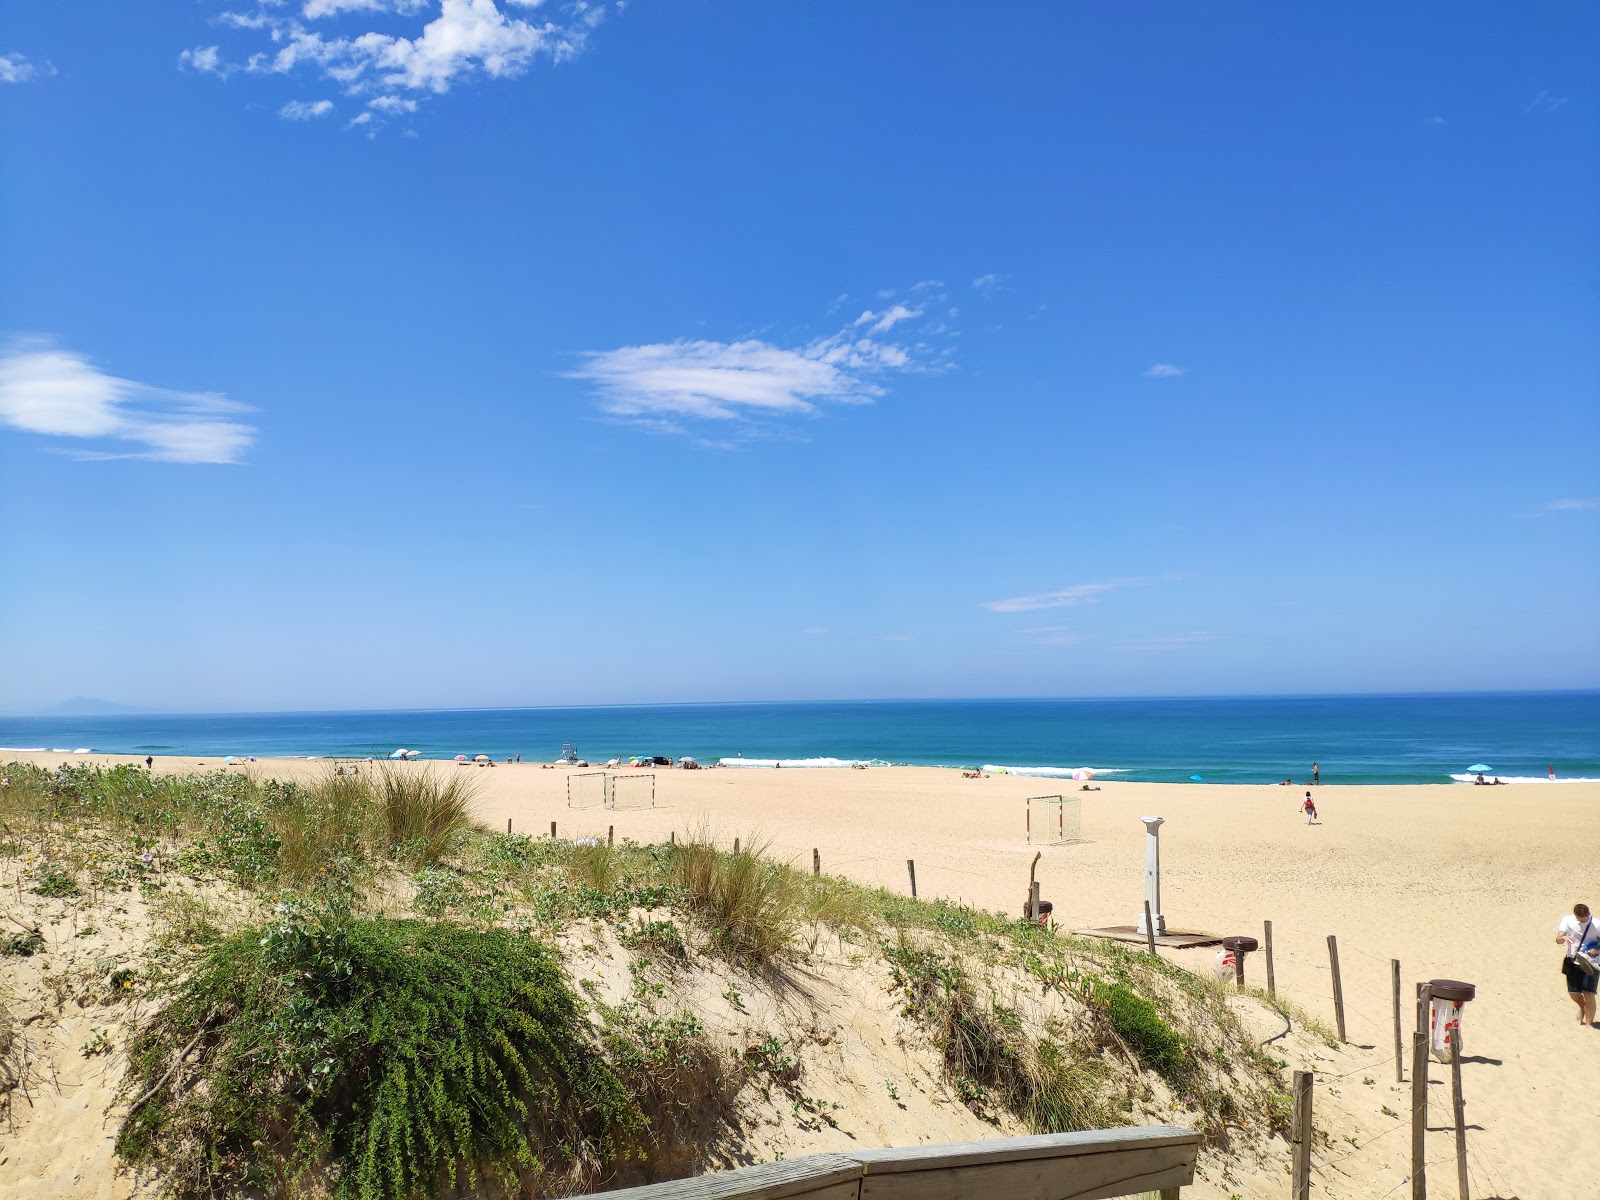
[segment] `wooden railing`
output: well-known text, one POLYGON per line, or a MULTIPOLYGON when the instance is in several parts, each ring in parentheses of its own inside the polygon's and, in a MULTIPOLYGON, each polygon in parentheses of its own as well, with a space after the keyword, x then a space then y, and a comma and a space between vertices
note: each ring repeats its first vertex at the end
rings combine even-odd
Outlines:
POLYGON ((1157 1191, 1163 1200, 1177 1200, 1180 1188, 1192 1182, 1201 1135, 1172 1126, 1153 1126, 815 1155, 658 1184, 593 1194, 611 1200, 903 1200, 1093 1200, 1157 1191))

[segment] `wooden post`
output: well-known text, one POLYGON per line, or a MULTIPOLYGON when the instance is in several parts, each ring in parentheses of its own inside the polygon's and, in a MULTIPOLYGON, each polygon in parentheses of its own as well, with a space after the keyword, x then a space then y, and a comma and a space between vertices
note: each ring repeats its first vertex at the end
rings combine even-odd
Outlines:
POLYGON ((610 825, 608 828, 608 846, 614 845, 614 825, 610 825))
POLYGON ((1040 897, 1041 885, 1036 881, 1030 884, 1028 915, 1030 921, 1037 922, 1040 914, 1040 897))
POLYGON ((1235 960, 1235 965, 1236 987, 1243 989, 1245 985, 1245 978, 1244 965, 1246 952, 1242 950, 1236 950, 1234 954, 1235 960))
POLYGON ((1295 1071, 1293 1089, 1292 1136, 1293 1146, 1292 1183, 1291 1200, 1310 1200, 1310 1161, 1314 1134, 1312 1116, 1314 1075, 1307 1071, 1295 1071))
POLYGON ((507 834, 510 835, 512 831, 512 822, 511 818, 508 818, 507 823, 507 834))
POLYGON ((1454 1120, 1459 1200, 1470 1200, 1467 1158, 1466 1135, 1460 1059, 1460 1032, 1459 1024, 1451 1036, 1452 1101, 1454 1120))
POLYGON ((669 844, 675 845, 675 830, 669 832, 669 844))
POLYGON ((1328 935, 1328 945, 1332 975, 1334 1001, 1336 1016, 1338 1038, 1341 1043, 1347 1042, 1345 1017, 1342 994, 1342 984, 1338 957, 1337 944, 1335 935, 1328 935))
POLYGON ((907 865, 910 885, 911 897, 917 898, 917 888, 914 859, 907 859, 907 865))
POLYGON ((732 851, 734 855, 739 855, 741 843, 740 838, 735 837, 733 841, 733 849, 732 851))
POLYGON ((820 850, 814 847, 813 852, 813 876, 820 876, 820 850))
POLYGON ((553 841, 557 836, 557 825, 556 821, 552 820, 550 826, 550 835, 553 841))
POLYGON ((1428 1066, 1428 1012, 1431 1000, 1431 984, 1419 984, 1416 1014, 1416 1026, 1413 1036, 1412 1084, 1413 1088, 1412 1119, 1412 1200, 1426 1200, 1426 1142, 1428 1066))
POLYGON ((1143 905, 1146 928, 1147 948, 1149 953, 1153 955, 1157 954, 1153 921, 1150 903, 1146 900, 1143 905))
POLYGON ((1404 1063, 1401 1006, 1401 965, 1398 959, 1391 961, 1392 977, 1395 1066, 1397 1083, 1404 1083, 1404 1063))
POLYGON ((1264 942, 1267 984, 1267 990, 1269 997, 1275 997, 1275 982, 1273 948, 1272 931, 1272 923, 1269 919, 1264 924, 1264 942))

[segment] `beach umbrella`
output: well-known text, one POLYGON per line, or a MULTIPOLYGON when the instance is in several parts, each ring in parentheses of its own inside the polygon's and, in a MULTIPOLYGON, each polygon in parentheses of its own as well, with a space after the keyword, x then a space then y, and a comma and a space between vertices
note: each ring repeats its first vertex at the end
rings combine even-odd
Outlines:
POLYGON ((403 759, 407 757, 408 751, 404 748, 399 748, 389 756, 392 759, 403 759))
POLYGON ((1197 782, 1203 782, 1203 778, 1197 774, 1193 774, 1189 777, 1190 781, 1197 782))
POLYGON ((1080 769, 1073 772, 1072 778, 1076 781, 1085 781, 1093 778, 1093 772, 1087 769, 1080 769))
MULTIPOLYGON (((226 756, 223 760, 225 764, 233 764, 236 760, 235 756, 226 756)), ((1484 768, 1485 770, 1488 768, 1484 768)))
POLYGON ((1488 765, 1482 763, 1472 765, 1467 768, 1467 773, 1489 773, 1493 769, 1488 765))
POLYGON ((479 762, 487 762, 491 759, 485 754, 479 754, 474 757, 474 761, 479 762))
POLYGON ((462 754, 455 755, 454 761, 460 762, 464 762, 468 761, 466 756, 462 754))

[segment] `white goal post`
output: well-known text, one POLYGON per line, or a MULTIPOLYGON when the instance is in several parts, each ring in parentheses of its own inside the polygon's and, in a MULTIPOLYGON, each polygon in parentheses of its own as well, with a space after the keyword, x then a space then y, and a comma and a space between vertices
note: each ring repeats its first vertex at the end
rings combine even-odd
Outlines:
POLYGON ((655 775, 651 773, 639 773, 629 772, 610 775, 608 783, 607 807, 611 809, 639 809, 655 807, 655 775))
POLYGON ((1081 797, 1054 795, 1029 797, 1027 801, 1026 831, 1028 844, 1060 845, 1082 842, 1081 813, 1081 797))
POLYGON ((587 808, 606 805, 609 799, 608 776, 603 772, 587 772, 567 775, 567 802, 569 808, 587 808))

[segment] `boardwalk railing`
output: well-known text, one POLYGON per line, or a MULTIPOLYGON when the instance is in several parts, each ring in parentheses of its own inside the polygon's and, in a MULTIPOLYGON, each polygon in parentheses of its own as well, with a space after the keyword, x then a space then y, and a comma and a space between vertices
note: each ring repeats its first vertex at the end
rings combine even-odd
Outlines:
POLYGON ((1180 1188, 1192 1182, 1201 1135, 1172 1126, 1153 1126, 815 1155, 658 1184, 593 1194, 611 1200, 975 1200, 997 1196, 1009 1200, 1097 1200, 1157 1191, 1164 1200, 1177 1200, 1180 1188))

